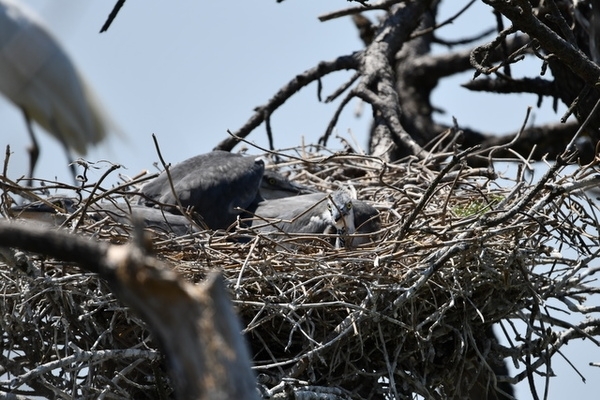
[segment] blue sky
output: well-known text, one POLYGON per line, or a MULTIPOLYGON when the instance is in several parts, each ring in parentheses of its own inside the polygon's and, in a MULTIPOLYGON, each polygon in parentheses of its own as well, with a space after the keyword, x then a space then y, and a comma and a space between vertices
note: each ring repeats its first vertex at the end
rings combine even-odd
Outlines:
MULTIPOLYGON (((108 32, 98 33, 115 1, 30 0, 25 2, 39 13, 94 88, 108 112, 124 133, 122 137, 114 137, 90 152, 86 158, 91 161, 107 160, 124 165, 121 174, 132 176, 145 169, 154 171, 153 163, 158 160, 150 134, 156 133, 166 162, 175 162, 208 151, 227 136, 226 129, 237 130, 252 114, 253 108, 264 103, 284 84, 296 75, 320 62, 361 49, 361 43, 350 19, 346 18, 320 23, 316 17, 327 12, 354 5, 344 0, 318 1, 287 0, 278 5, 274 0, 235 0, 204 2, 185 0, 173 2, 150 0, 128 0, 108 32)), ((446 114, 439 119, 449 122, 454 115, 462 125, 499 133, 515 131, 521 126, 527 105, 536 106, 537 96, 501 96, 470 93, 457 85, 470 79, 470 73, 444 81, 434 95, 435 105, 445 109, 446 114)), ((317 103, 315 84, 304 89, 272 116, 276 147, 283 148, 316 142, 325 129, 337 104, 317 103)), ((594 399, 600 391, 600 369, 587 366, 588 361, 600 361, 600 349, 571 343, 565 351, 589 380, 586 385, 557 356, 554 368, 560 377, 552 381, 550 400, 572 396, 582 399, 594 399)), ((9 167, 9 177, 15 179, 27 172, 29 140, 20 111, 0 97, 0 145, 10 144, 13 153, 9 167)), ((71 180, 62 149, 54 139, 37 129, 42 151, 35 176, 67 182, 71 180)), ((437 34, 449 38, 461 38, 493 26, 494 18, 487 6, 480 4, 455 23, 444 28, 437 34), (466 33, 464 26, 477 27, 466 33)), ((350 130, 365 147, 371 109, 365 106, 362 118, 356 118, 353 113, 358 103, 352 102, 338 123, 338 134, 347 137, 350 130)), ((534 109, 535 123, 560 119, 551 109, 550 101, 545 101, 542 109, 534 109)), ((349 73, 338 73, 323 80, 325 97, 349 77, 349 73)), ((264 127, 259 127, 248 139, 266 147, 264 127)), ((467 2, 446 2, 452 4, 441 11, 448 17, 467 2)), ((520 386, 519 399, 530 398, 527 388, 520 386)), ((532 62, 526 65, 536 73, 540 63, 532 62)), ((92 181, 100 176, 100 172, 91 174, 92 181)), ((330 140, 332 147, 338 147, 336 140, 330 140)))
MULTIPOLYGON (((237 0, 204 3, 188 0, 169 2, 128 0, 108 33, 98 33, 113 5, 111 1, 95 1, 77 2, 69 0, 31 1, 26 2, 40 14, 82 71, 123 133, 123 138, 115 137, 88 154, 86 158, 91 161, 106 159, 124 166, 123 174, 134 175, 144 169, 153 169, 152 164, 158 161, 150 135, 156 133, 166 160, 175 162, 209 150, 227 136, 226 129, 237 130, 252 114, 253 108, 264 103, 288 80, 322 60, 329 60, 359 49, 361 44, 349 17, 321 23, 316 16, 353 4, 341 0, 328 2, 289 0, 277 5, 274 0, 252 2, 237 0)), ((441 90, 435 92, 434 101, 447 112, 441 119, 449 122, 454 115, 460 123, 493 132, 511 132, 521 125, 526 105, 535 105, 536 96, 506 97, 470 93, 457 85, 470 79, 470 73, 443 82, 441 90)), ((281 148, 316 142, 326 127, 337 104, 318 103, 316 99, 316 85, 311 85, 300 92, 272 116, 276 147, 281 148)), ((26 173, 28 137, 19 111, 1 99, 0 116, 3 122, 0 145, 10 144, 13 152, 9 173, 14 178, 26 173)), ((70 182, 70 176, 59 145, 49 136, 39 132, 42 151, 36 176, 70 182)), ((369 107, 365 107, 362 119, 354 116, 356 101, 348 106, 338 125, 338 133, 347 137, 350 130, 365 145, 370 113, 369 107)), ((351 74, 342 71, 323 80, 325 94, 333 92, 351 74)), ((482 5, 465 16, 474 25, 486 17, 492 25, 493 19, 486 6, 482 5)), ((248 138, 260 145, 266 145, 265 127, 260 127, 248 138)), ((460 25, 456 23, 439 32, 453 38, 461 37, 460 25)), ((545 103, 545 110, 536 110, 537 121, 556 117, 545 103)))

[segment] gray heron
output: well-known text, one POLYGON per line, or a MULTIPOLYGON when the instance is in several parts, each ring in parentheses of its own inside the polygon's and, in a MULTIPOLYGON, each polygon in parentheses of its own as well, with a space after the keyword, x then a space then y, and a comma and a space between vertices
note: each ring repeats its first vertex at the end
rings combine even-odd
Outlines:
MULTIPOLYGON (((125 226, 133 226, 134 222, 141 222, 145 228, 158 232, 180 236, 200 231, 186 216, 173 214, 159 209, 134 204, 106 202, 92 203, 87 210, 86 215, 93 220, 106 222, 106 226, 118 224, 118 230, 125 226)), ((9 211, 12 218, 44 223, 56 227, 61 226, 71 214, 75 213, 82 205, 75 199, 67 197, 52 197, 41 201, 37 201, 21 206, 14 206, 9 211)))
POLYGON ((32 121, 37 123, 46 131, 59 140, 71 162, 71 150, 84 156, 89 146, 94 145, 103 140, 112 124, 89 86, 59 43, 52 36, 35 13, 14 0, 0 0, 0 92, 9 100, 22 110, 32 142, 30 153, 29 177, 32 177, 39 153, 39 148, 32 127, 32 121))
POLYGON ((290 196, 311 191, 309 189, 293 184, 279 174, 265 170, 264 162, 256 158, 223 151, 214 151, 190 158, 174 165, 154 179, 141 187, 139 204, 149 206, 160 205, 176 213, 178 200, 184 208, 192 208, 194 212, 201 216, 204 223, 212 230, 227 229, 243 211, 263 200, 290 196))
POLYGON ((181 236, 200 231, 200 229, 189 217, 172 213, 158 208, 153 208, 134 204, 102 202, 104 203, 96 203, 88 213, 90 217, 97 221, 105 220, 108 222, 113 221, 120 225, 131 226, 135 223, 141 222, 143 227, 150 230, 176 236, 181 236))
POLYGON ((8 209, 8 214, 11 218, 36 222, 56 227, 60 226, 65 222, 69 215, 75 211, 76 200, 70 197, 58 196, 46 198, 44 201, 36 201, 19 206, 15 205, 8 209))
POLYGON ((258 203, 250 212, 253 216, 250 220, 250 225, 256 230, 266 232, 280 232, 288 234, 314 234, 331 233, 336 234, 336 247, 353 247, 369 241, 371 236, 380 230, 380 221, 379 212, 373 207, 365 202, 353 198, 347 191, 342 189, 328 195, 323 193, 316 193, 263 201, 258 203))

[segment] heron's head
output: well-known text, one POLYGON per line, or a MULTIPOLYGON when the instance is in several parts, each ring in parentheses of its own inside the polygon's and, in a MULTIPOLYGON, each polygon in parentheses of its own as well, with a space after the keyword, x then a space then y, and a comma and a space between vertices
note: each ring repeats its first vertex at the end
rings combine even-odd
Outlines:
POLYGON ((315 191, 300 185, 293 183, 282 175, 274 171, 265 170, 260 185, 260 193, 263 199, 270 200, 302 194, 314 193, 315 191))
POLYGON ((353 204, 353 200, 349 193, 344 190, 338 190, 330 195, 328 201, 328 208, 331 218, 332 223, 337 230, 346 234, 353 234, 355 231, 355 226, 353 204))
POLYGON ((19 206, 12 206, 8 213, 11 217, 21 219, 31 220, 46 223, 53 225, 59 226, 67 219, 67 215, 76 211, 76 207, 78 203, 77 199, 59 196, 47 198, 41 201, 37 201, 19 206))

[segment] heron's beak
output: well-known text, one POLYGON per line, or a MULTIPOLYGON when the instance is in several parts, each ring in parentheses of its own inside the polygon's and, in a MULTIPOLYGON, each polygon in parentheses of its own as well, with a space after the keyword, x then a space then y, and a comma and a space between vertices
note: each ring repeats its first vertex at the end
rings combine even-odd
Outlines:
POLYGON ((315 189, 299 184, 292 182, 290 182, 292 187, 292 191, 297 193, 301 195, 308 194, 318 193, 319 191, 315 189))
POLYGON ((335 208, 332 212, 332 218, 336 227, 338 228, 342 228, 347 225, 348 220, 347 222, 348 212, 346 211, 340 211, 336 209, 335 208))

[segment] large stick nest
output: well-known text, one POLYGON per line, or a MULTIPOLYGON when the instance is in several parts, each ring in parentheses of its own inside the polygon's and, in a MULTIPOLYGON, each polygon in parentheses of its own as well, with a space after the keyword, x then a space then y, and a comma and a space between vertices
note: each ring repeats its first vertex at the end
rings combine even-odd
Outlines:
MULTIPOLYGON (((469 168, 460 155, 449 155, 443 164, 434 159, 386 164, 377 158, 352 154, 310 153, 300 148, 287 154, 299 155, 276 167, 295 181, 327 192, 349 182, 356 188, 359 199, 371 202, 381 213, 382 228, 375 241, 355 249, 336 249, 328 236, 264 235, 241 227, 226 233, 201 232, 178 238, 154 231, 153 251, 191 282, 200 282, 210 270, 221 269, 227 279, 249 343, 263 396, 285 397, 310 392, 333 398, 412 398, 416 393, 428 398, 453 398, 466 395, 481 383, 492 388, 499 381, 516 382, 547 373, 551 357, 569 340, 591 338, 599 333, 598 308, 585 305, 599 289, 592 277, 599 267, 589 264, 600 252, 598 207, 580 188, 598 184, 594 165, 578 168, 556 165, 539 180, 526 181, 529 166, 522 162, 512 178, 499 176, 495 170, 469 168), (495 376, 503 360, 519 369, 511 375, 495 376), (490 333, 492 324, 504 337, 502 346, 490 333), (572 313, 567 322, 560 309, 572 313)), ((169 398, 171 391, 161 355, 141 320, 117 301, 97 276, 57 261, 3 249, 7 264, 1 264, 2 360, 0 391, 48 396, 87 398, 169 398)), ((108 220, 94 222, 75 212, 63 228, 117 243, 127 242, 131 228, 108 220)), ((81 195, 82 204, 109 199, 120 202, 130 198, 135 185, 129 182, 107 191, 96 184, 77 189, 58 184, 61 193, 81 195)), ((4 180, 3 212, 17 195, 30 197, 40 193, 4 180)))

